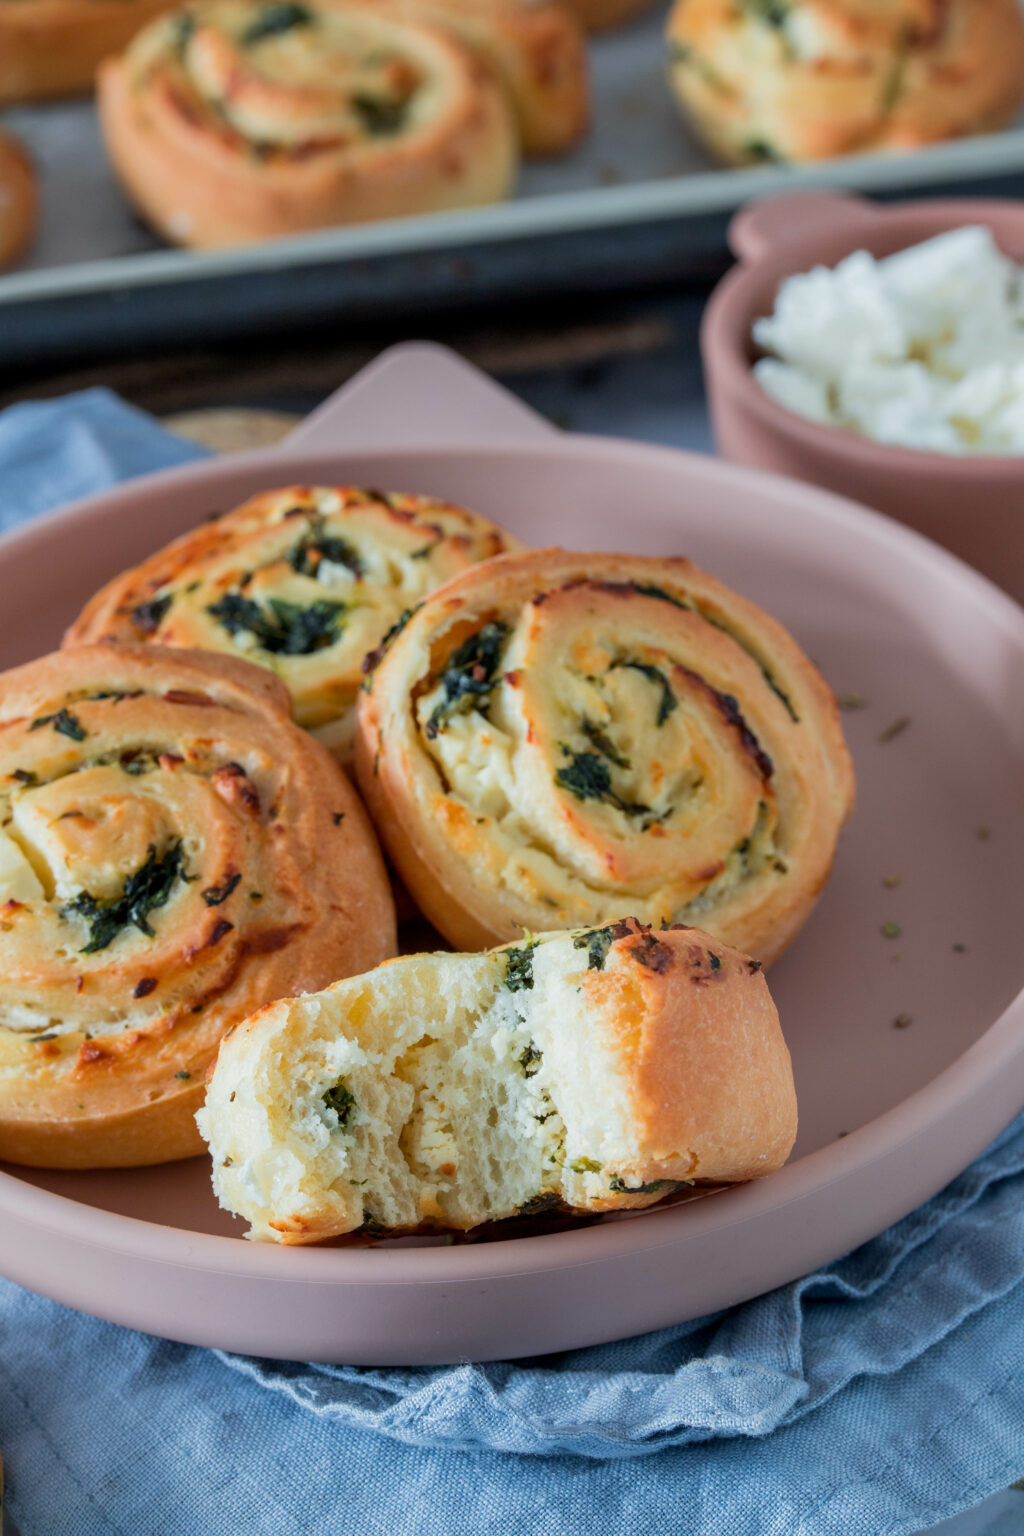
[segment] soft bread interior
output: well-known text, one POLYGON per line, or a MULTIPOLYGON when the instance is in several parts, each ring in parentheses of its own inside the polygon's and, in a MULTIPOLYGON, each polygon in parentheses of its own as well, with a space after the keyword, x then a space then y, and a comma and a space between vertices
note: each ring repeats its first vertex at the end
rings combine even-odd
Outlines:
MULTIPOLYGON (((588 953, 561 935, 489 954, 414 956, 389 963, 366 976, 339 983, 323 993, 272 1005, 246 1026, 248 1034, 224 1047, 199 1123, 213 1155, 215 1187, 223 1205, 249 1219, 253 1237, 308 1241, 361 1228, 399 1230, 430 1224, 461 1228, 562 1204, 585 1208, 618 1203, 612 1183, 618 1169, 637 1165, 638 1152, 624 1082, 588 1011, 583 981, 588 953)), ((692 1158, 681 1155, 680 1176, 690 1173, 692 1158)))

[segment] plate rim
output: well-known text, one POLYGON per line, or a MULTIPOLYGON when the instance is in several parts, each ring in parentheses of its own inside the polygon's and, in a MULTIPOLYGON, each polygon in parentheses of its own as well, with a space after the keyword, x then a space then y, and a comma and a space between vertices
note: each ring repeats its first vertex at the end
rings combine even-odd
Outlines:
MULTIPOLYGON (((927 1083, 844 1138, 807 1154, 764 1181, 755 1181, 724 1192, 727 1197, 645 1212, 641 1218, 545 1235, 516 1237, 452 1248, 305 1248, 300 1251, 157 1223, 98 1207, 40 1187, 13 1173, 0 1172, 0 1214, 106 1251, 241 1279, 286 1280, 341 1287, 454 1284, 516 1278, 650 1253, 784 1209, 838 1182, 858 1177, 933 1126, 943 1110, 1003 1079, 1009 1066, 1024 1055, 1024 989, 969 1047, 927 1083)), ((633 440, 553 432, 530 441, 528 452, 535 458, 607 457, 661 464, 677 474, 733 484, 784 504, 790 515, 828 520, 925 565, 983 610, 983 622, 1002 630, 1024 659, 1024 610, 983 575, 916 532, 849 499, 808 484, 686 450, 633 440)), ((521 456, 524 447, 493 431, 491 435, 401 447, 341 445, 334 450, 297 440, 242 454, 208 458, 135 478, 80 499, 13 530, 0 539, 0 560, 63 526, 97 515, 126 513, 133 503, 157 492, 279 472, 301 477, 304 466, 387 455, 399 467, 404 460, 448 461, 454 456, 521 456)), ((986 1130, 977 1155, 996 1133, 986 1130)), ((948 1181, 944 1173, 931 1193, 948 1181)))

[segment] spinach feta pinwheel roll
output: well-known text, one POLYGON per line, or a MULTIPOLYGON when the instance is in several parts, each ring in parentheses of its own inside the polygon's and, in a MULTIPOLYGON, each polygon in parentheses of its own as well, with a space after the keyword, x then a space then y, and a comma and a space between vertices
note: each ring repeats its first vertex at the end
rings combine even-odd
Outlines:
POLYGON ((316 732, 344 763, 351 755, 356 697, 363 677, 362 663, 402 615, 441 583, 473 563, 522 547, 482 516, 430 498, 349 487, 290 487, 263 493, 214 522, 202 525, 112 582, 93 599, 68 634, 66 644, 100 640, 145 641, 233 653, 273 669, 290 689, 297 723, 316 732))
POLYGON ((458 948, 478 948, 528 931, 606 923, 625 910, 649 924, 690 922, 764 962, 776 957, 802 925, 828 876, 840 828, 853 806, 854 776, 830 689, 788 633, 768 615, 686 561, 551 550, 494 560, 447 583, 418 610, 386 650, 360 703, 356 758, 360 786, 392 861, 424 914, 458 948))
POLYGON ((201 0, 198 4, 159 19, 137 37, 121 58, 106 61, 97 78, 101 125, 115 171, 142 215, 172 242, 214 248, 322 228, 500 201, 510 192, 519 160, 516 128, 504 92, 483 62, 446 31, 366 6, 323 0, 201 0))
POLYGON ((290 720, 287 690, 264 670, 232 658, 152 647, 92 646, 61 651, 0 676, 0 1159, 48 1167, 129 1166, 173 1160, 203 1150, 194 1123, 206 1069, 224 1033, 258 1006, 366 969, 395 952, 394 912, 380 853, 357 796, 329 754, 290 720))
POLYGON ((1024 20, 1018 0, 676 0, 667 22, 671 86, 684 112, 707 147, 727 162, 810 161, 854 153, 907 150, 1009 126, 1024 100, 1024 20))

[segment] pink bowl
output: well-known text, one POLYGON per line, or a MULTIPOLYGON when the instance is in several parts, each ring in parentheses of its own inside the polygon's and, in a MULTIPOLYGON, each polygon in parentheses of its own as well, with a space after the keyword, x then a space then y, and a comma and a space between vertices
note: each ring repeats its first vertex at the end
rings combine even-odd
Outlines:
POLYGON ((820 264, 831 266, 858 248, 880 258, 966 223, 987 225, 1005 254, 1024 262, 1024 203, 973 199, 914 202, 888 207, 842 194, 790 194, 742 209, 730 226, 729 241, 739 263, 715 289, 704 316, 701 343, 713 428, 719 452, 734 461, 790 475, 848 496, 890 515, 940 543, 994 579, 1019 600, 1024 600, 1024 459, 992 456, 959 458, 876 443, 844 428, 818 425, 787 410, 766 395, 750 371, 757 351, 750 334, 754 320, 771 312, 782 280, 820 264))

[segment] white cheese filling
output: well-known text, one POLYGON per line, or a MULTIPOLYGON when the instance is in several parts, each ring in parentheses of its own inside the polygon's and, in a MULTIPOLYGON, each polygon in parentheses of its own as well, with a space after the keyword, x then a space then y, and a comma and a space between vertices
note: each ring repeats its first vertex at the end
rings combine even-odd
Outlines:
POLYGON ((1000 252, 987 228, 971 226, 948 232, 882 260, 858 250, 832 269, 821 267, 788 278, 779 288, 772 316, 755 321, 752 338, 768 355, 754 365, 754 375, 765 392, 785 408, 819 423, 841 426, 883 443, 955 455, 1024 455, 1024 288, 1020 267, 1000 252))

